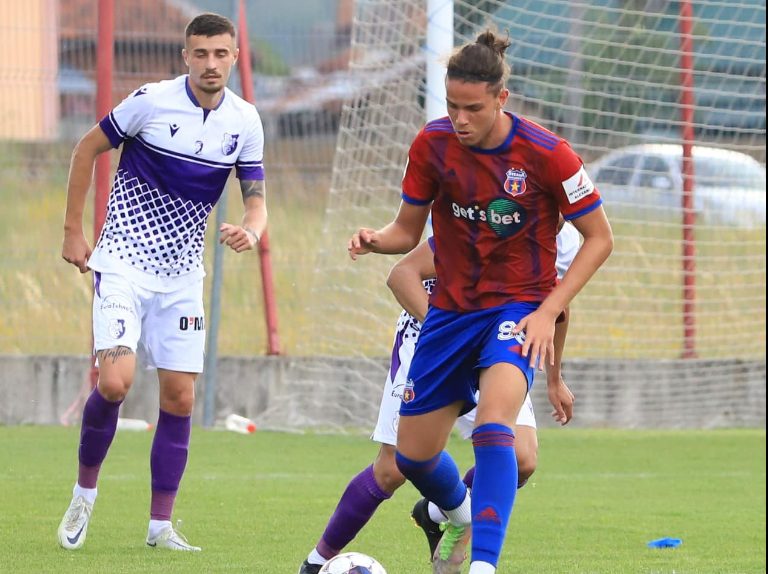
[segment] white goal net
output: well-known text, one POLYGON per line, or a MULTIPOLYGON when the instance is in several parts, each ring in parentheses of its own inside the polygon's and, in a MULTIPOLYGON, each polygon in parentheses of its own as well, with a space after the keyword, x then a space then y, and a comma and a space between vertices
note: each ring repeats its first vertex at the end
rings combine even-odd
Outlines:
MULTIPOLYGON (((509 32, 512 43, 507 55, 512 68, 510 110, 531 119, 569 140, 585 161, 603 196, 616 238, 615 254, 575 301, 563 372, 578 401, 576 424, 637 427, 700 427, 765 424, 766 278, 765 160, 766 132, 766 9, 764 0, 692 1, 694 126, 694 241, 684 243, 682 197, 683 90, 681 86, 681 30, 685 32, 680 3, 666 0, 454 0, 454 44, 470 41, 488 24, 509 32), (694 263, 685 289, 684 256, 694 263)), ((384 284, 395 257, 368 256, 353 264, 346 254, 346 240, 359 226, 378 228, 391 220, 399 205, 401 179, 409 144, 425 122, 425 60, 436 55, 426 43, 430 15, 426 0, 357 0, 349 68, 357 91, 344 107, 323 234, 319 239, 312 300, 306 302, 307 319, 312 325, 303 352, 311 357, 297 362, 291 382, 277 395, 262 419, 266 425, 311 426, 367 425, 374 421, 399 308, 384 284)), ((545 384, 536 384, 534 398, 545 419, 545 384)))

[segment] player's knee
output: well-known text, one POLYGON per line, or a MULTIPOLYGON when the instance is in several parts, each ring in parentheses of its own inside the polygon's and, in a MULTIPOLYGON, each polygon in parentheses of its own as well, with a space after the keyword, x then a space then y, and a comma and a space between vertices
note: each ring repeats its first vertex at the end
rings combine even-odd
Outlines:
POLYGON ((194 388, 178 389, 170 392, 166 391, 161 398, 161 409, 171 414, 179 416, 188 416, 192 414, 194 403, 194 388))
POLYGON ((126 396, 131 385, 131 381, 128 381, 118 373, 111 373, 109 374, 101 373, 98 384, 99 393, 108 401, 115 402, 123 400, 126 396))
POLYGON ((388 494, 392 494, 406 482, 406 478, 399 469, 396 462, 394 447, 388 449, 382 449, 373 467, 374 476, 379 486, 388 494))

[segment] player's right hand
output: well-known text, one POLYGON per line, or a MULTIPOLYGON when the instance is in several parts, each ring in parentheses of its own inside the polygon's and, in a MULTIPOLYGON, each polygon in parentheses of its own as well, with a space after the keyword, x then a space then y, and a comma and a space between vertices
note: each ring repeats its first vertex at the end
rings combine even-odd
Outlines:
POLYGON ((65 232, 62 250, 62 256, 65 261, 74 265, 79 269, 81 273, 86 273, 88 270, 87 264, 92 252, 87 239, 82 231, 78 232, 65 232))
POLYGON ((362 228, 352 236, 348 243, 348 248, 349 254, 352 260, 356 260, 358 255, 363 255, 374 251, 379 242, 379 234, 372 229, 362 228))

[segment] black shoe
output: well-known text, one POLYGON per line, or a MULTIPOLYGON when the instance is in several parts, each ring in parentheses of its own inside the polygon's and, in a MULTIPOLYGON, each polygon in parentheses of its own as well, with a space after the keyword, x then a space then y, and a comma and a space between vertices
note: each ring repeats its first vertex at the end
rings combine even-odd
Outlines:
POLYGON ((309 564, 309 563, 306 559, 302 564, 298 573, 299 574, 318 574, 322 566, 320 565, 309 564))
POLYGON ((422 497, 415 505, 412 510, 411 517, 415 524, 423 530, 427 538, 430 549, 430 562, 443 535, 439 525, 430 518, 428 508, 430 502, 422 497))

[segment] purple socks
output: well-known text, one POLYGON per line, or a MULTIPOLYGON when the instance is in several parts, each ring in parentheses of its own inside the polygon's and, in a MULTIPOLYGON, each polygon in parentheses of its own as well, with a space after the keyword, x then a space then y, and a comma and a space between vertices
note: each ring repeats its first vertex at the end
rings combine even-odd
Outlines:
POLYGON ((160 410, 157 426, 152 446, 150 461, 152 481, 151 519, 170 521, 175 499, 187 462, 191 429, 191 416, 177 416, 160 410))
POLYGON ((317 550, 326 560, 334 557, 352 541, 374 514, 380 504, 392 496, 382 490, 376 481, 372 465, 352 479, 342 497, 320 540, 317 545, 317 550))
POLYGON ((99 392, 97 387, 93 391, 86 402, 83 412, 79 450, 79 468, 78 483, 80 487, 89 489, 96 488, 100 467, 106 456, 115 435, 121 401, 111 402, 105 399, 99 392))

